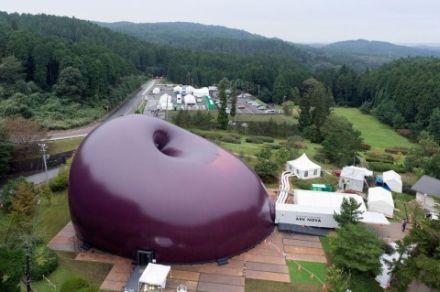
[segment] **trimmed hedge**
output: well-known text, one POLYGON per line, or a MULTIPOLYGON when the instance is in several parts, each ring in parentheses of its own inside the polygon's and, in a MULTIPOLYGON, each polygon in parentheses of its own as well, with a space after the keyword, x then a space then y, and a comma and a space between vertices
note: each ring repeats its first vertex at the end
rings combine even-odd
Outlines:
POLYGON ((368 164, 370 169, 371 169, 374 171, 381 172, 391 170, 393 170, 400 173, 405 172, 406 169, 402 166, 393 164, 392 163, 376 162, 369 162, 368 164))
POLYGON ((81 278, 72 278, 67 280, 62 284, 60 292, 93 292, 97 291, 97 290, 93 288, 89 282, 81 278))
POLYGON ((257 144, 268 143, 272 143, 276 140, 274 138, 265 136, 250 136, 245 139, 246 142, 251 143, 257 144))
POLYGON ((239 144, 241 144, 241 140, 240 137, 232 136, 224 136, 220 138, 220 141, 228 143, 239 144))
POLYGON ((53 272, 57 268, 58 264, 58 258, 55 252, 48 248, 46 245, 42 244, 34 247, 32 251, 30 267, 30 274, 32 279, 36 281, 41 280, 43 276, 47 276, 53 272))
POLYGON ((398 153, 404 154, 404 155, 408 153, 409 149, 405 147, 394 147, 390 148, 385 148, 384 151, 388 153, 395 154, 400 154, 398 153))

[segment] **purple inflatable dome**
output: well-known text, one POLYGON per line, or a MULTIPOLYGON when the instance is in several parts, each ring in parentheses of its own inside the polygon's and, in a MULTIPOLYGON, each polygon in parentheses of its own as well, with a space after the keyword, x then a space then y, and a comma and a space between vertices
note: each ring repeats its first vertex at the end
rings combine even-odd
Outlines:
POLYGON ((259 178, 241 161, 223 149, 187 131, 161 120, 140 115, 133 115, 116 119, 104 124, 91 133, 82 143, 74 158, 70 172, 69 191, 69 202, 71 217, 78 237, 93 247, 125 257, 135 258, 138 250, 154 251, 156 258, 159 262, 178 262, 183 263, 212 261, 238 254, 256 245, 273 231, 273 206, 259 178))

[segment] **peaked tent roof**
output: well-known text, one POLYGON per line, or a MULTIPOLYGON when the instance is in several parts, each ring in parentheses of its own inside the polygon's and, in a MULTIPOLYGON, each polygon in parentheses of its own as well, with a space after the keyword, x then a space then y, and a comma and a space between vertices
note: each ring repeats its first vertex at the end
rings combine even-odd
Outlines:
POLYGON ((342 170, 340 176, 345 178, 349 178, 359 180, 364 180, 365 176, 372 176, 373 174, 373 172, 365 168, 353 166, 345 166, 342 170))
POLYGON ((390 205, 394 207, 394 203, 391 192, 387 190, 382 187, 373 187, 368 189, 368 202, 379 201, 383 201, 390 205))
POLYGON ((397 180, 401 181, 401 177, 398 173, 393 170, 388 170, 390 171, 383 172, 383 179, 384 181, 389 180, 397 180))
POLYGON ((294 160, 290 161, 288 161, 289 164, 299 169, 305 169, 303 170, 322 168, 319 165, 311 161, 305 153, 303 153, 300 157, 294 160))
POLYGON ((440 198, 440 180, 437 179, 426 175, 424 175, 417 181, 415 185, 413 185, 411 189, 417 192, 430 195, 435 196, 440 198))

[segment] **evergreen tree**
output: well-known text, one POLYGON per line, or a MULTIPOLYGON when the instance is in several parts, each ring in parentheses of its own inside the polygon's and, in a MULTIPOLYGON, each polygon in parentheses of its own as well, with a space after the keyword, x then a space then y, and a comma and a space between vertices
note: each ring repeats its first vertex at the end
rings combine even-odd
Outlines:
POLYGON ((21 63, 16 57, 13 56, 9 56, 2 59, 1 58, 0 67, 0 82, 3 82, 9 84, 13 84, 24 77, 24 69, 21 63))
POLYGON ((438 143, 440 143, 440 107, 438 107, 433 110, 433 111, 430 118, 429 128, 428 128, 431 134, 438 143))
POLYGON ((83 95, 85 89, 85 85, 82 74, 77 68, 71 67, 67 67, 61 71, 59 79, 55 87, 55 92, 60 96, 69 98, 74 101, 79 101, 83 95))
POLYGON ((228 80, 224 79, 219 83, 219 93, 220 107, 218 111, 218 115, 217 119, 218 127, 221 129, 227 129, 229 121, 227 111, 226 113, 228 99, 227 98, 226 89, 227 85, 227 81, 228 80))
POLYGON ((11 159, 13 147, 9 140, 6 132, 1 123, 0 124, 0 177, 4 176, 6 174, 9 169, 9 160, 11 159))
POLYGON ((350 164, 361 149, 362 143, 361 133, 353 128, 352 124, 347 119, 340 117, 332 116, 328 120, 326 124, 323 128, 324 141, 322 142, 323 152, 330 161, 340 166, 350 164))
POLYGON ((362 216, 361 216, 363 212, 359 210, 361 203, 358 203, 354 198, 350 197, 349 199, 345 198, 343 198, 339 213, 334 213, 333 217, 335 220, 339 225, 339 227, 343 227, 348 224, 357 224, 362 218, 362 216))
POLYGON ((355 273, 365 273, 371 276, 375 276, 380 270, 381 265, 379 258, 383 252, 383 242, 363 224, 349 224, 336 231, 336 236, 330 239, 330 249, 332 257, 332 263, 341 269, 352 274, 355 273))
POLYGON ((230 116, 234 118, 236 116, 237 104, 237 97, 238 93, 237 86, 237 82, 234 82, 231 91, 231 107, 230 116))

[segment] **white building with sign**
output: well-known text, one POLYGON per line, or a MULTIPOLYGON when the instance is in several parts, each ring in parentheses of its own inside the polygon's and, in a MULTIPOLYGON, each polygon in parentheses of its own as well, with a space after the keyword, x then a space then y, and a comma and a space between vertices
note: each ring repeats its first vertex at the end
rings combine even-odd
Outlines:
POLYGON ((360 204, 360 210, 363 212, 361 221, 368 224, 390 224, 384 215, 380 213, 367 211, 365 204, 361 196, 355 194, 351 194, 331 192, 323 192, 294 189, 293 204, 286 203, 288 197, 285 197, 284 202, 277 200, 276 209, 275 223, 280 224, 286 224, 325 228, 338 228, 338 223, 333 219, 334 212, 339 213, 344 198, 348 199, 353 198, 360 204))

